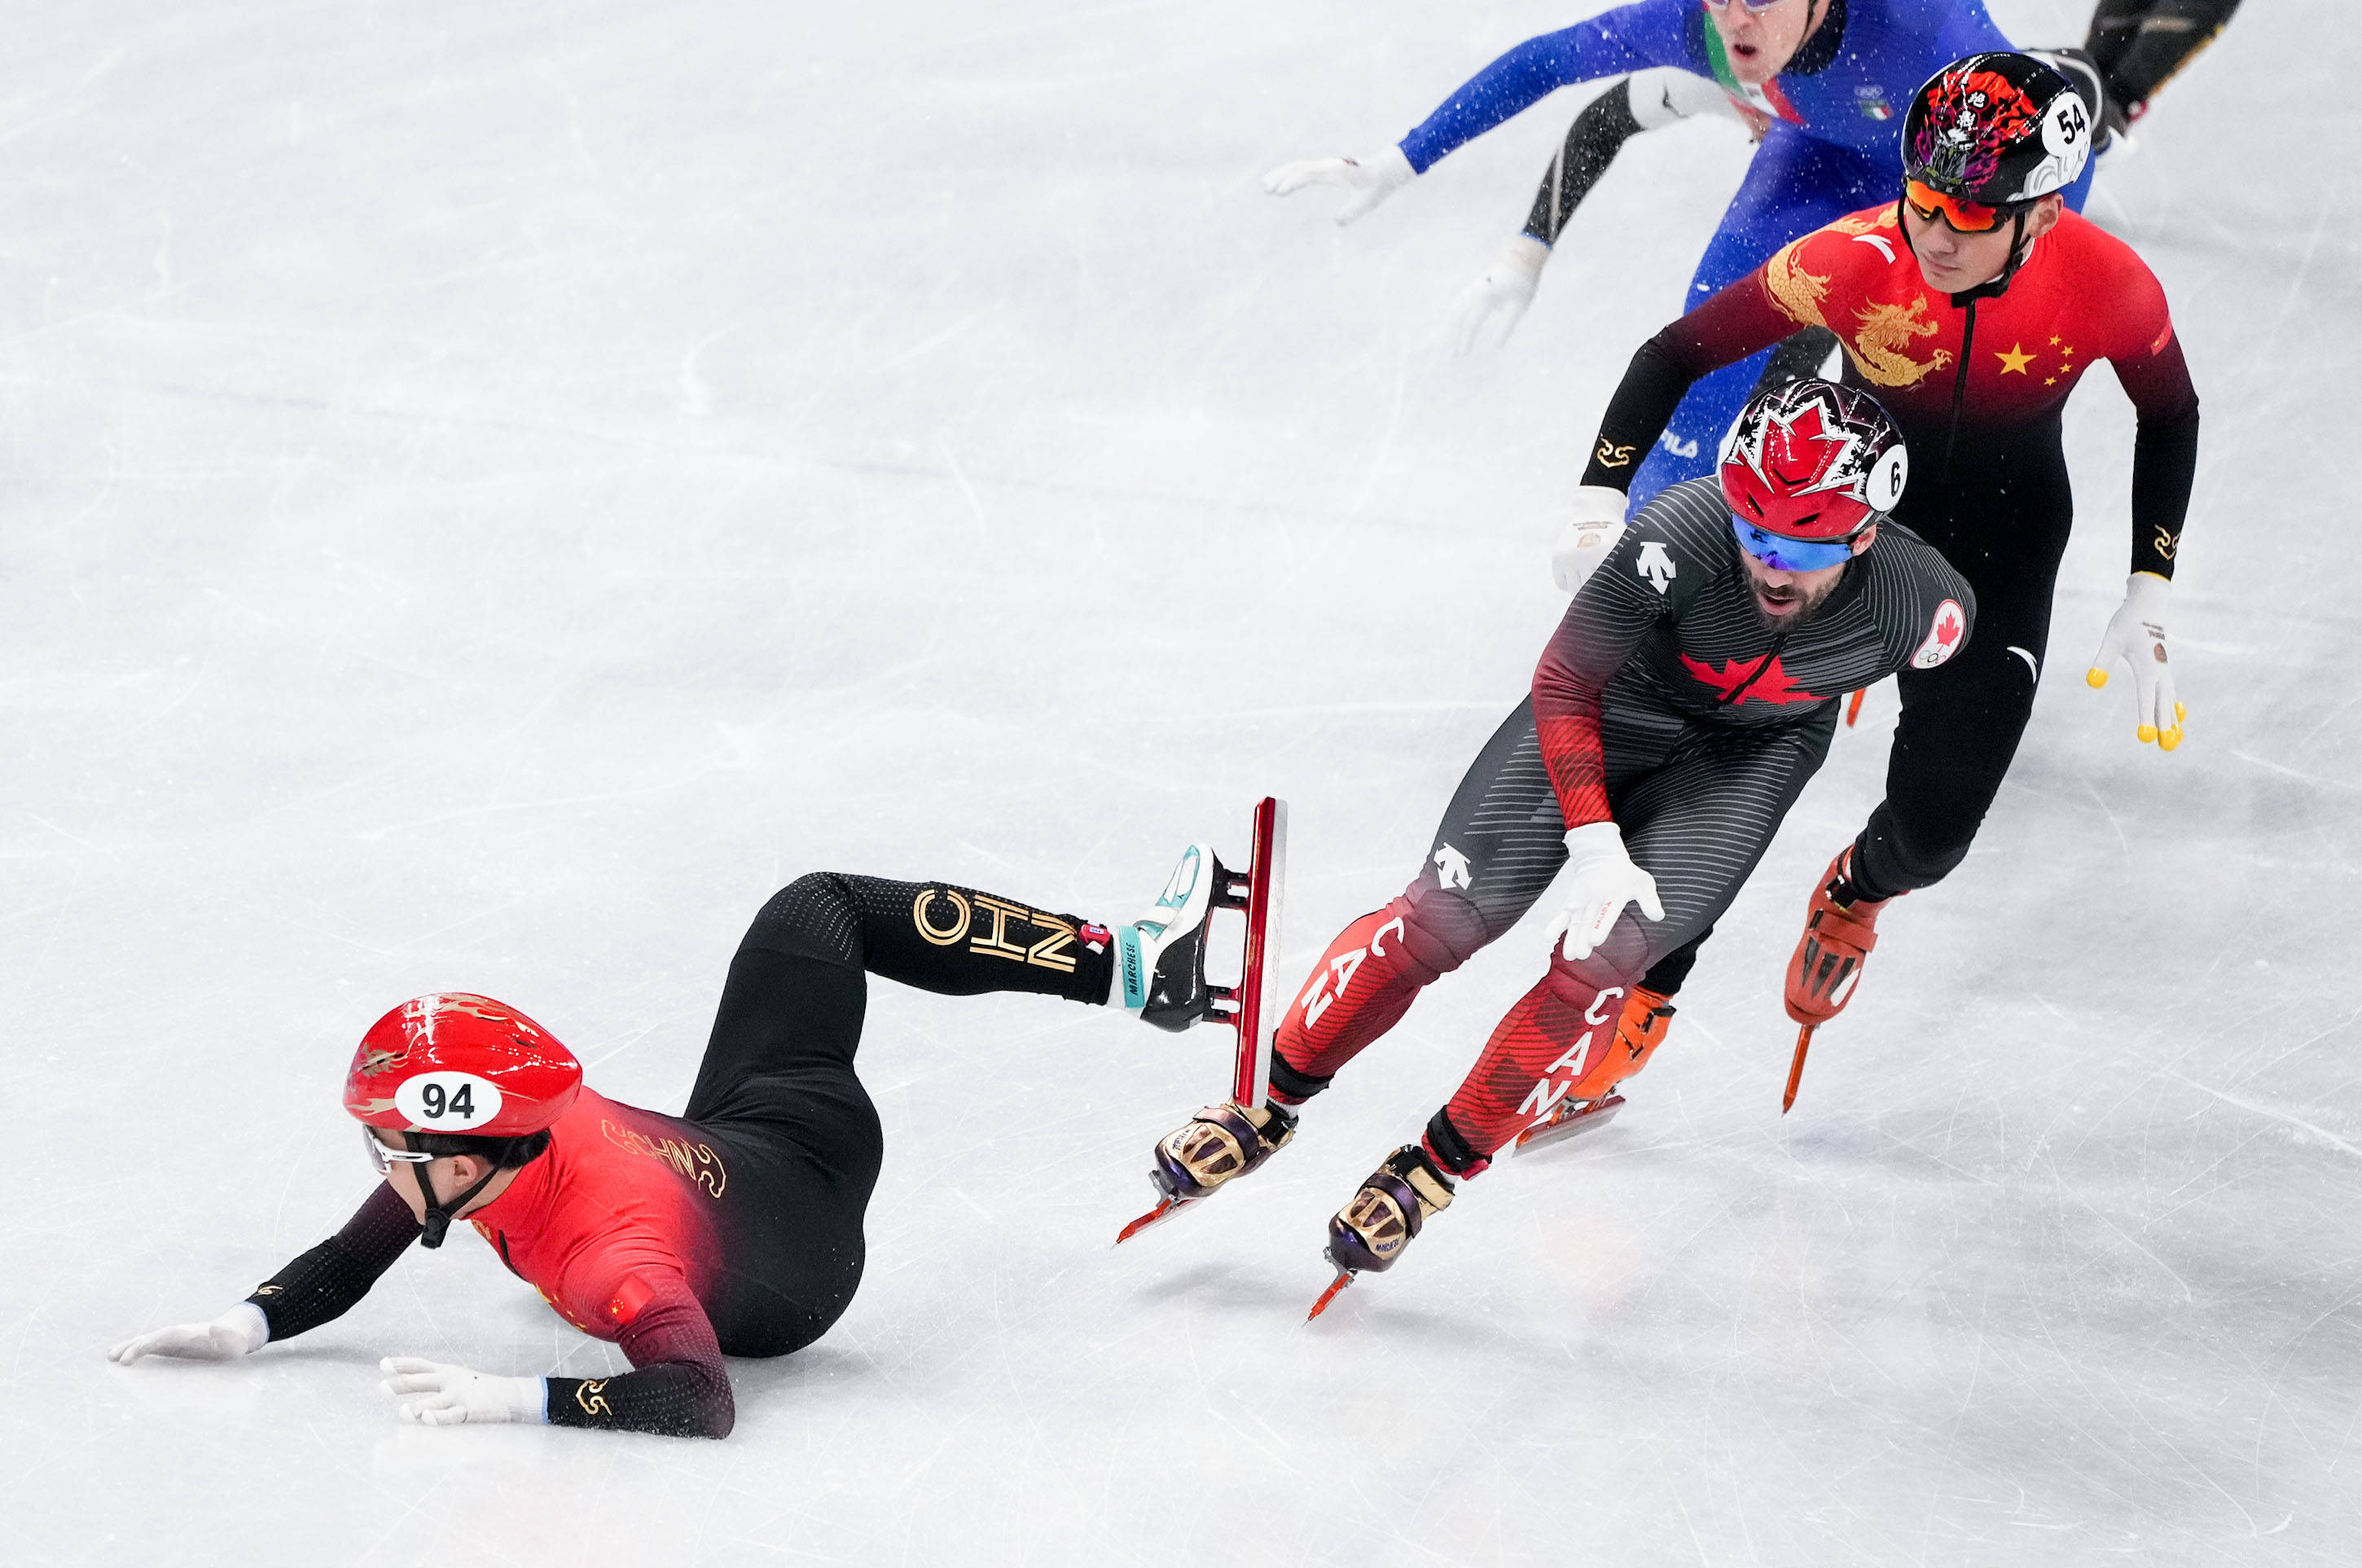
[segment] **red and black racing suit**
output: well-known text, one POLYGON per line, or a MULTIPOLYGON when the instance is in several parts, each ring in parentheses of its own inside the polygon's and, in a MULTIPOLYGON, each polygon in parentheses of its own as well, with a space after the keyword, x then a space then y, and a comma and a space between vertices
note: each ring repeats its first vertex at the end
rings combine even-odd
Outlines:
POLYGON ((1891 754, 1886 795, 1857 841, 1852 877, 1856 894, 1876 900, 1935 883, 1961 862, 2007 770, 2030 712, 2047 645, 2054 580, 2073 514, 2061 437, 2060 410, 2082 372, 2107 359, 2138 414, 2132 489, 2132 569, 2170 579, 2194 475, 2199 406, 2159 283, 2130 248, 2071 212, 2064 213, 1996 297, 1950 296, 1926 287, 1891 205, 1853 214, 1781 249, 1762 268, 1683 315, 1641 348, 1609 405, 1583 481, 1625 489, 1692 380, 1810 327, 1834 331, 1848 355, 1847 380, 1871 389, 1904 428, 1913 459, 1908 485, 1893 515, 1936 547, 1976 591, 1980 635, 1965 656, 1937 670, 1901 673, 1902 712, 1891 754))
MULTIPOLYGON (((865 1266, 864 1212, 883 1159, 880 1122, 854 1069, 870 972, 943 995, 1027 990, 1099 1004, 1109 996, 1112 957, 1076 921, 967 889, 823 873, 800 878, 764 905, 734 956, 709 1043, 683 1116, 668 1117, 583 1091, 553 1129, 552 1146, 469 1220, 507 1264, 579 1331, 619 1344, 635 1370, 606 1378, 548 1377, 546 1416, 553 1424, 720 1437, 731 1430, 735 1410, 722 1356, 782 1356, 818 1339, 849 1305, 865 1266)), ((422 1231, 402 1197, 382 1184, 337 1235, 297 1258, 248 1298, 264 1313, 274 1342, 337 1318, 359 1300, 422 1231)))
POLYGON ((1716 479, 1673 484, 1650 502, 1571 604, 1538 667, 1531 692, 1484 748, 1447 810, 1424 866, 1402 895, 1349 925, 1332 944, 1281 1020, 1271 1082, 1283 1099, 1302 1100, 1403 1016, 1420 989, 1509 929, 1542 894, 1566 860, 1565 829, 1613 818, 1633 859, 1654 878, 1666 918, 1650 922, 1629 908, 1587 960, 1569 962, 1554 945, 1547 975, 1500 1022, 1463 1084, 1429 1126, 1428 1145, 1448 1167, 1470 1171, 1563 1098, 1612 1042, 1623 998, 1670 955, 1691 946, 1730 903, 1830 745, 1841 695, 1913 664, 1931 668, 1959 657, 1978 606, 1959 574, 1905 528, 1889 527, 1849 566, 1830 597, 1800 624, 1772 626, 1758 611, 1716 479))

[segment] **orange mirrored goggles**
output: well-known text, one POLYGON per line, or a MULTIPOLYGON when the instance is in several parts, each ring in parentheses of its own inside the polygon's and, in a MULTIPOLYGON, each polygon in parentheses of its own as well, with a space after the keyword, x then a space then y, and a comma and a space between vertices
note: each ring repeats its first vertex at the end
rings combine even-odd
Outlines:
POLYGON ((2015 209, 1953 197, 1914 179, 1905 179, 1904 198, 1921 219, 1932 222, 1940 216, 1955 229, 1963 233, 1986 233, 1997 227, 2015 209))

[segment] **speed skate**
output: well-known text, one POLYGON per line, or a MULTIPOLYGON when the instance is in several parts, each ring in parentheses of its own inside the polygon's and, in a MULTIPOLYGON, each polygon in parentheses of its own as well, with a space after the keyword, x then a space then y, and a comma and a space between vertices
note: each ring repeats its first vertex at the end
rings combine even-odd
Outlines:
POLYGON ((1152 910, 1130 929, 1142 933, 1139 951, 1126 945, 1118 979, 1130 1003, 1137 973, 1145 1020, 1174 1030, 1213 1020, 1230 1024, 1236 1037, 1231 1097, 1156 1143, 1149 1174, 1159 1198, 1153 1209, 1121 1228, 1117 1244, 1207 1197, 1223 1182, 1253 1168, 1294 1134, 1295 1118, 1268 1097, 1272 1035, 1284 1010, 1275 958, 1281 928, 1287 814, 1286 801, 1267 796, 1255 807, 1248 863, 1242 871, 1226 867, 1205 844, 1189 847, 1152 910), (1245 920, 1240 980, 1236 987, 1211 986, 1204 975, 1209 924, 1215 910, 1236 910, 1245 920))

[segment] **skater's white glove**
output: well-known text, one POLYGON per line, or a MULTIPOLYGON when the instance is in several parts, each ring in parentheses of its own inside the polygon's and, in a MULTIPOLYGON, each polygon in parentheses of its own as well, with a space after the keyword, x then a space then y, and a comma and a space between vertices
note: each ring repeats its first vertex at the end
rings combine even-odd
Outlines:
POLYGON ((388 1375, 381 1387, 398 1401, 399 1412, 404 1419, 429 1426, 517 1422, 544 1423, 546 1419, 546 1382, 545 1378, 493 1376, 415 1357, 392 1357, 381 1360, 381 1370, 388 1375))
POLYGON ((2128 578, 2125 600, 2110 622, 2087 675, 2087 684, 2095 689, 2107 685, 2110 667, 2119 657, 2130 663, 2135 683, 2137 740, 2156 743, 2163 751, 2174 751, 2182 741, 2186 710, 2177 700, 2168 657, 2164 623, 2170 588, 2170 581, 2151 572, 2135 572, 2128 578))
POLYGON ((1541 271, 1551 254, 1551 247, 1522 231, 1507 242, 1488 270, 1459 295, 1451 311, 1449 333, 1458 354, 1467 355, 1481 337, 1491 347, 1501 348, 1533 299, 1541 271))
POLYGON ((1553 580, 1562 591, 1575 594, 1614 547, 1624 533, 1625 494, 1606 486, 1580 486, 1573 492, 1573 513, 1553 549, 1551 562, 1553 580))
POLYGON ((1416 176, 1407 159, 1397 145, 1361 159, 1333 158, 1297 161, 1274 169, 1263 178, 1266 193, 1281 197, 1313 184, 1331 186, 1347 193, 1347 199, 1334 215, 1340 227, 1356 221, 1416 176))
POLYGON ((260 1309, 250 1302, 243 1302, 210 1322, 177 1325, 149 1331, 113 1345, 107 1353, 110 1362, 127 1366, 149 1354, 221 1363, 235 1360, 258 1351, 269 1339, 268 1322, 260 1309))
POLYGON ((1563 934, 1562 954, 1571 962, 1586 958, 1613 928, 1627 903, 1632 903, 1650 921, 1662 921, 1665 916, 1653 877, 1631 861, 1614 821, 1602 821, 1569 830, 1565 835, 1573 878, 1567 901, 1547 929, 1552 939, 1563 934))

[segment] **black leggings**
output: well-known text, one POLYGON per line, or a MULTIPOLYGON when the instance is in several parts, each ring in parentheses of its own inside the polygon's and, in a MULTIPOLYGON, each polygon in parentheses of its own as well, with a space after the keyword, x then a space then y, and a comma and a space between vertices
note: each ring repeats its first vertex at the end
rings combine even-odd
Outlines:
POLYGON ((1965 482, 1909 490, 1894 515, 1937 547, 1968 580, 1977 599, 1975 630, 1967 646, 1931 672, 1905 668, 1897 677, 1903 704, 1889 760, 1886 794, 1856 842, 1853 881, 1862 895, 1878 900, 1938 881, 1963 860, 2014 756, 2031 711, 2045 657, 2056 575, 2071 524, 2073 500, 2055 424, 2001 453, 1965 452, 1958 469, 1972 476, 1965 482))
POLYGON ((1098 1004, 1108 998, 1112 955, 1090 951, 1076 935, 1079 922, 966 888, 813 873, 780 890, 758 912, 735 954, 686 1114, 725 1147, 731 1182, 721 1201, 725 1277, 712 1314, 723 1350, 740 1356, 784 1354, 819 1337, 849 1305, 865 1264, 863 1218, 884 1157, 879 1119, 855 1070, 870 973, 942 995, 1026 990, 1098 1004))

